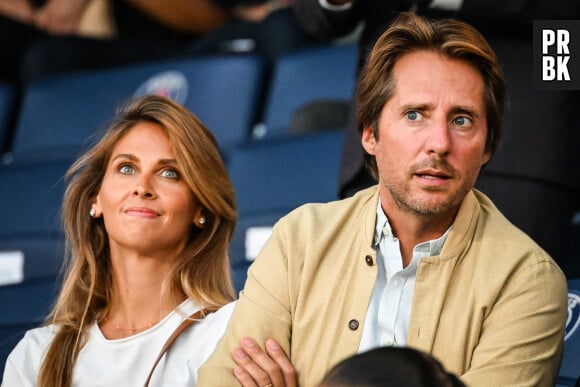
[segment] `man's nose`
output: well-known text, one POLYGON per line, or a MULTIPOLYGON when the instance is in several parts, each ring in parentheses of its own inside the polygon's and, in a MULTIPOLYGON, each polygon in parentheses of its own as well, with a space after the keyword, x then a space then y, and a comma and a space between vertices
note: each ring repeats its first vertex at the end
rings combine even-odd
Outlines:
POLYGON ((431 121, 427 132, 426 147, 426 151, 429 153, 434 153, 438 155, 446 155, 450 152, 452 143, 451 139, 451 135, 449 125, 447 119, 439 118, 431 121))

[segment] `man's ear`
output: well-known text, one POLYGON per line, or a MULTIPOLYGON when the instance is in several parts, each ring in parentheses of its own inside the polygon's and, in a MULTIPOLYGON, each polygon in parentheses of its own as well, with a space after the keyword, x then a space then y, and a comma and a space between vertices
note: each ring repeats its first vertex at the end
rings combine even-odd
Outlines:
POLYGON ((482 165, 486 165, 489 161, 491 158, 491 151, 487 150, 483 153, 482 158, 482 165))
POLYGON ((375 155, 376 141, 371 124, 363 129, 361 141, 363 147, 367 153, 371 155, 375 155))

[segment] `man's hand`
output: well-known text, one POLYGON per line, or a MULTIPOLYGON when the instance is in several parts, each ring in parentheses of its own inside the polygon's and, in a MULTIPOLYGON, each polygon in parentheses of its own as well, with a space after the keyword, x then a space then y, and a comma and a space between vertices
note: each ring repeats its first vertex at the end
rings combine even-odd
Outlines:
POLYGON ((287 356, 277 342, 271 339, 266 340, 265 346, 266 351, 262 350, 255 340, 246 337, 241 340, 241 347, 235 348, 232 354, 237 366, 234 370, 234 373, 239 382, 245 387, 296 387, 296 378, 295 371, 287 356))

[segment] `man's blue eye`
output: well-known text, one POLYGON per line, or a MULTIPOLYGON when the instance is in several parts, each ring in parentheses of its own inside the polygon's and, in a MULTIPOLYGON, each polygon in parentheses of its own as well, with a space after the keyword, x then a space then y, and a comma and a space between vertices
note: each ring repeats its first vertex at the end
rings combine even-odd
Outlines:
POLYGON ((410 111, 406 113, 408 119, 412 121, 416 121, 416 120, 420 119, 421 116, 419 112, 415 111, 410 111))
POLYGON ((461 117, 457 117, 454 119, 454 123, 459 126, 466 126, 470 124, 471 123, 471 119, 468 119, 470 118, 463 116, 459 116, 461 117))

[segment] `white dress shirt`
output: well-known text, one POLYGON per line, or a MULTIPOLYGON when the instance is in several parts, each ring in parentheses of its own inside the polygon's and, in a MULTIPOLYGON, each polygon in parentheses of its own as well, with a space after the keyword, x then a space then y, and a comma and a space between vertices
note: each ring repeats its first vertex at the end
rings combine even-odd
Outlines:
POLYGON ((363 352, 381 346, 406 346, 409 321, 413 299, 416 274, 420 260, 424 257, 439 255, 451 227, 439 238, 418 244, 414 247, 412 259, 408 266, 403 269, 399 240, 393 235, 391 227, 383 210, 379 199, 374 240, 374 247, 377 252, 378 273, 365 320, 359 352, 363 352))

